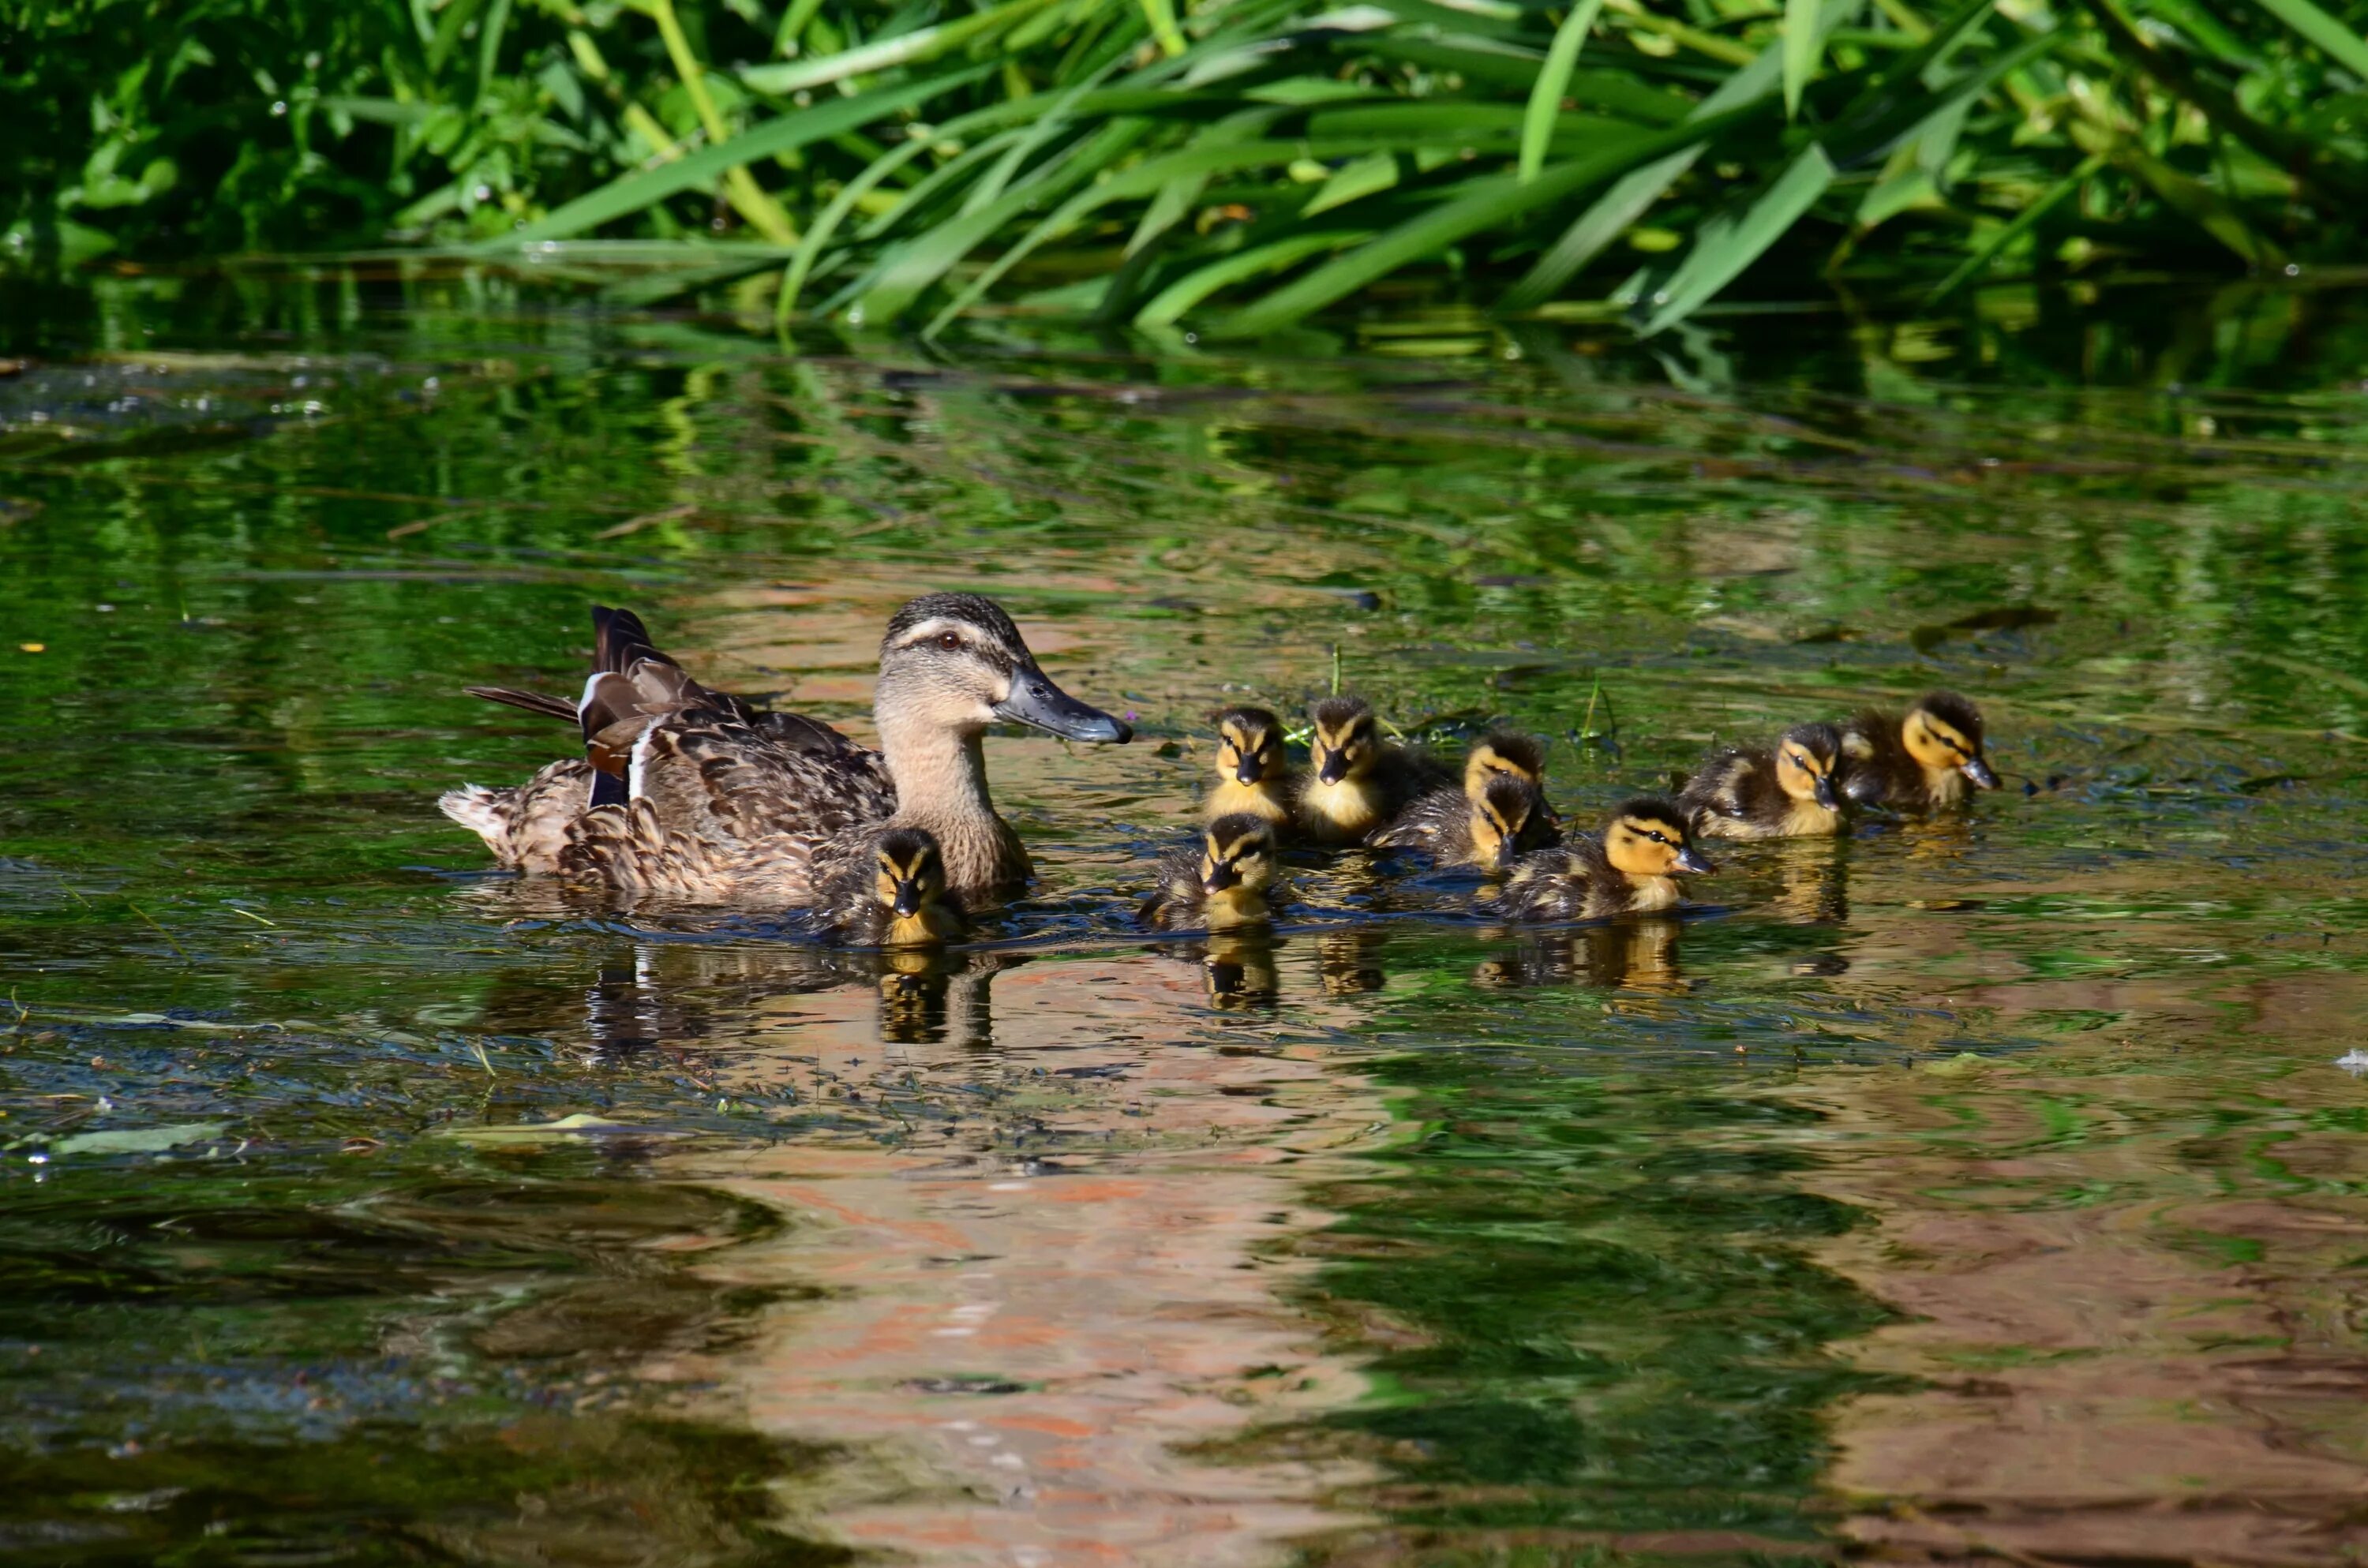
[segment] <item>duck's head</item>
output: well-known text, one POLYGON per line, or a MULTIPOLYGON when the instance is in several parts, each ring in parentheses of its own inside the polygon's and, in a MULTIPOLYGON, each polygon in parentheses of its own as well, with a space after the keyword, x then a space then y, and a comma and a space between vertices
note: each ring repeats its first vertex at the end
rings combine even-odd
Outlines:
POLYGON ((1246 707, 1228 710, 1217 716, 1219 741, 1215 767, 1221 780, 1250 787, 1277 780, 1284 760, 1282 726, 1277 716, 1265 709, 1246 707))
POLYGON ((1544 803, 1537 784, 1509 772, 1490 776, 1470 805, 1469 822, 1474 863, 1491 870, 1501 871, 1511 866, 1532 823, 1543 814, 1544 803))
POLYGON ((895 613, 882 640, 875 706, 883 732, 912 723, 972 734, 995 722, 1017 722, 1076 741, 1122 744, 1132 738, 1131 726, 1067 695, 1040 669, 1012 619, 995 603, 974 594, 933 594, 911 600, 895 613))
POLYGON ((1212 898, 1238 889, 1243 894, 1262 895, 1273 885, 1278 867, 1277 842, 1272 825, 1264 818, 1249 813, 1232 813, 1216 819, 1205 828, 1200 879, 1203 892, 1212 898))
POLYGON ((1684 813, 1675 801, 1656 795, 1632 799, 1611 815, 1601 835, 1605 852, 1614 868, 1632 877, 1659 877, 1709 873, 1716 868, 1693 846, 1684 813))
POLYGON ((1310 756, 1320 782, 1330 785, 1362 777, 1375 766, 1382 755, 1376 719, 1369 704, 1356 697, 1331 697, 1315 703, 1309 710, 1314 728, 1310 756))
POLYGON ((1970 700, 1954 692, 1936 691, 1923 696, 1911 707, 1902 723, 1902 743, 1910 755, 1930 775, 1957 771, 1978 789, 1997 788, 1999 780, 1984 756, 1982 719, 1970 700))
POLYGON ((875 898, 891 917, 892 930, 927 931, 961 922, 961 913, 951 898, 943 857, 937 838, 926 830, 899 827, 882 834, 875 846, 875 898))
POLYGON ((1464 775, 1464 789, 1467 798, 1477 802, 1491 778, 1511 777, 1543 789, 1545 759, 1543 744, 1533 737, 1507 731, 1489 734, 1475 744, 1468 756, 1464 775))
POLYGON ((1836 779, 1842 757, 1842 736, 1834 724, 1816 722, 1798 725, 1785 732, 1776 745, 1776 775, 1780 787, 1788 797, 1832 810, 1842 804, 1836 779))

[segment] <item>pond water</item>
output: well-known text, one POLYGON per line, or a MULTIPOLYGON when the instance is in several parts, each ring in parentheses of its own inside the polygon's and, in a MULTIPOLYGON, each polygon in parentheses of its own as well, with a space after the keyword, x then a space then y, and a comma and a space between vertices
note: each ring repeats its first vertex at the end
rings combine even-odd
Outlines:
POLYGON ((2368 1032, 2362 787, 2368 775, 2368 321, 2331 296, 2149 294, 2115 312, 2036 298, 1944 326, 1874 327, 1835 313, 1727 324, 1656 350, 1598 327, 1488 327, 1437 312, 1270 357, 1156 358, 1012 323, 951 350, 778 345, 726 315, 636 313, 427 269, 142 279, 9 295, 0 426, 0 1560, 51 1562, 1111 1563, 1724 1562, 1858 1554, 1909 1561, 2351 1562, 2368 1549, 2368 1087, 2337 1064, 2368 1032), (868 734, 877 630, 907 595, 958 586, 999 597, 1068 690, 1137 720, 1129 748, 993 737, 990 771, 1042 873, 985 945, 914 976, 804 943, 764 915, 620 910, 499 877, 433 802, 457 782, 510 783, 567 748, 564 728, 460 695, 472 681, 573 689, 594 602, 630 604, 698 675, 868 734), (1453 737, 1494 717, 1550 736, 1554 796, 1583 818, 1733 739, 1951 684, 1983 702, 2005 787, 1960 821, 1866 824, 1845 843, 1730 846, 1686 919, 1511 936, 1472 916, 1468 885, 1355 856, 1295 869, 1301 908, 1270 942, 1147 943, 1126 922, 1154 853, 1190 832, 1218 704, 1301 706, 1337 677, 1410 730, 1453 737))

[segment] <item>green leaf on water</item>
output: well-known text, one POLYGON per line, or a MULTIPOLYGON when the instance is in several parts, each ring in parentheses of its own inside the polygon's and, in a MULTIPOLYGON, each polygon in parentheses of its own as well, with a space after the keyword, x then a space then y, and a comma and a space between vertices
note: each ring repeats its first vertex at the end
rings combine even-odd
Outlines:
POLYGON ((176 1147, 210 1142, 220 1138, 228 1124, 217 1121, 176 1124, 147 1129, 106 1131, 76 1134, 50 1144, 48 1152, 54 1157, 71 1154, 118 1154, 164 1152, 176 1147))

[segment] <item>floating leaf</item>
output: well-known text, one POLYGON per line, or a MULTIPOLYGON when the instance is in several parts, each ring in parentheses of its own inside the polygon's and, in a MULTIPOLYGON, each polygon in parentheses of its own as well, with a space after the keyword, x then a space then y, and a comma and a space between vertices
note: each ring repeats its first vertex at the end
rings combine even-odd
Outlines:
POLYGON ((102 1131, 74 1135, 51 1143, 48 1152, 53 1156, 78 1154, 114 1154, 159 1153, 181 1146, 212 1142, 220 1138, 228 1124, 220 1121, 182 1123, 147 1129, 102 1131))

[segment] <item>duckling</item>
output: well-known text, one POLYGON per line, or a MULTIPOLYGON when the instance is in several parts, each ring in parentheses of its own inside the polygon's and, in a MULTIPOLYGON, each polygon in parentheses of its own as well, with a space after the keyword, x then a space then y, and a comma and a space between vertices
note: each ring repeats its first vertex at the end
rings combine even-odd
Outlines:
POLYGON ((1537 785, 1511 773, 1481 774, 1478 795, 1467 800, 1463 790, 1452 788, 1426 795, 1368 841, 1380 847, 1414 847, 1429 852, 1440 867, 1472 867, 1493 875, 1508 869, 1520 855, 1553 846, 1561 837, 1537 785))
POLYGON ((1612 813, 1599 836, 1577 835, 1562 846, 1535 852, 1517 862, 1498 899, 1498 910, 1512 920, 1558 922, 1669 910, 1682 902, 1678 876, 1710 873, 1714 868, 1691 844, 1683 808, 1667 797, 1652 796, 1632 799, 1612 813))
POLYGON ((860 747, 822 722, 794 715, 757 714, 745 704, 693 695, 651 710, 641 685, 655 650, 623 634, 602 643, 598 669, 576 710, 586 738, 587 763, 547 768, 520 790, 466 787, 442 798, 444 813, 477 832, 504 865, 616 889, 700 900, 760 897, 810 909, 850 866, 869 865, 882 827, 923 827, 938 841, 951 894, 965 901, 997 895, 1025 882, 1032 869, 1015 832, 994 810, 985 781, 982 738, 990 723, 1017 721, 1076 741, 1124 744, 1129 726, 1064 693, 1042 672, 1015 625, 996 604, 973 594, 933 594, 909 601, 892 618, 882 643, 874 711, 882 749, 860 747))
POLYGON ((1847 762, 1840 786, 1850 802, 1920 812, 1953 806, 1966 799, 1969 789, 1995 789, 1999 780, 1985 756, 1982 718, 1973 703, 1956 692, 1934 691, 1918 699, 1902 717, 1869 710, 1841 726, 1842 755, 1847 762))
POLYGON ((856 945, 898 949, 932 947, 964 938, 968 929, 965 911, 948 885, 943 857, 936 838, 924 828, 892 828, 877 835, 871 866, 850 865, 835 891, 836 929, 841 939, 856 945))
POLYGON ((1452 780, 1434 761, 1407 748, 1382 742, 1371 706, 1359 697, 1332 697, 1315 703, 1308 710, 1315 728, 1312 744, 1313 777, 1303 779, 1293 805, 1299 832, 1317 845, 1344 845, 1357 842, 1394 817, 1417 797, 1452 780))
POLYGON ((1798 725, 1785 732, 1773 747, 1731 747, 1710 757, 1677 798, 1696 835, 1738 838, 1832 836, 1845 824, 1844 801, 1838 786, 1837 776, 1843 767, 1841 733, 1836 726, 1821 722, 1798 725))
POLYGON ((1157 930, 1202 927, 1218 931, 1266 923, 1272 916, 1268 896, 1278 872, 1277 839, 1272 824, 1249 812, 1224 816, 1207 825, 1199 846, 1171 852, 1161 863, 1156 886, 1139 910, 1138 921, 1157 930))
POLYGON ((1463 784, 1431 790, 1413 801, 1394 820, 1370 835, 1367 841, 1378 847, 1409 847, 1429 852, 1442 866, 1469 865, 1491 871, 1503 870, 1518 855, 1550 846, 1560 840, 1559 822, 1543 795, 1543 745, 1531 737, 1503 732, 1483 738, 1467 758, 1463 784))
POLYGON ((1280 719, 1269 710, 1245 706, 1225 710, 1216 717, 1220 740, 1216 755, 1217 782, 1208 794, 1203 818, 1210 822, 1239 812, 1258 816, 1280 829, 1291 822, 1291 797, 1294 780, 1284 752, 1284 732, 1280 719))

